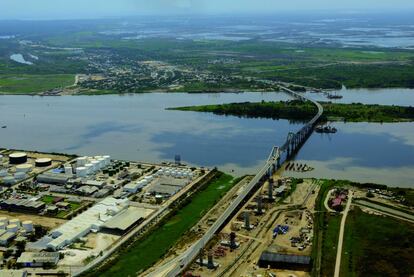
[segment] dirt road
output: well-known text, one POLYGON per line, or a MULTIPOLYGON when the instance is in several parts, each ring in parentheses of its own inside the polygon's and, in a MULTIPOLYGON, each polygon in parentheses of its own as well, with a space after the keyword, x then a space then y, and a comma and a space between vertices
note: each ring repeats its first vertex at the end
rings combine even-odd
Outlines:
POLYGON ((334 277, 339 277, 341 260, 342 252, 343 241, 345 226, 347 216, 351 205, 353 193, 352 191, 349 191, 349 196, 347 204, 342 217, 338 242, 337 252, 335 268, 334 277))

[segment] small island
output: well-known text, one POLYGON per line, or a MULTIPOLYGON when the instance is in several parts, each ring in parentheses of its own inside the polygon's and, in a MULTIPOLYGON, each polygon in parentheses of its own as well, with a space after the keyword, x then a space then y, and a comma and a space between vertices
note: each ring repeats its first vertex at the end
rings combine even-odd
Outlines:
MULTIPOLYGON (((258 103, 245 102, 241 103, 234 103, 218 105, 210 105, 168 108, 171 110, 189 111, 204 112, 208 112, 220 115, 229 115, 241 117, 258 118, 284 119, 301 122, 304 122, 312 118, 317 112, 316 107, 310 102, 305 102, 298 100, 290 101, 268 102, 263 101, 258 103)), ((381 105, 367 105, 359 103, 345 104, 326 102, 321 102, 324 112, 321 118, 322 121, 368 122, 379 122, 383 123, 400 122, 409 122, 414 121, 414 107, 393 106, 381 105)))

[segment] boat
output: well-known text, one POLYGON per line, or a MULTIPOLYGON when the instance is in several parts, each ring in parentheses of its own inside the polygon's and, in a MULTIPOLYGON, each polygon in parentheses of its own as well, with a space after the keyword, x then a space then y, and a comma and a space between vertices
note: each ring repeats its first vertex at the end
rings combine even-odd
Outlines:
POLYGON ((327 97, 329 99, 341 99, 344 97, 342 95, 332 94, 328 94, 327 97))
POLYGON ((316 132, 319 133, 336 133, 337 131, 337 129, 333 127, 329 126, 317 126, 315 129, 316 132))
POLYGON ((0 127, 4 129, 8 127, 5 125, 4 126, 0 127))

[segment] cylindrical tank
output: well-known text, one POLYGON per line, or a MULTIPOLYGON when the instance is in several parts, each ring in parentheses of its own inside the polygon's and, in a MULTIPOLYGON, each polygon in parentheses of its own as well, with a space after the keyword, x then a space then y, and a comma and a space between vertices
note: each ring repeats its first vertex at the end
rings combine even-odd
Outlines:
POLYGON ((4 177, 7 176, 8 173, 6 169, 0 169, 0 177, 4 177))
POLYGON ((23 172, 25 173, 30 171, 30 170, 34 167, 30 164, 24 163, 26 164, 21 164, 16 166, 16 172, 23 172))
POLYGON ((88 174, 90 174, 93 170, 93 165, 91 163, 87 163, 85 166, 87 173, 88 174))
POLYGON ((23 220, 22 225, 26 232, 32 232, 33 230, 33 222, 29 220, 25 221, 24 222, 23 220))
POLYGON ((93 160, 94 161, 91 161, 93 173, 94 172, 96 171, 99 170, 99 162, 95 160, 93 160))
POLYGON ((7 229, 8 232, 11 232, 16 233, 18 230, 18 226, 14 224, 9 224, 11 225, 8 225, 6 229, 7 229))
POLYGON ((100 168, 105 167, 106 166, 105 161, 106 160, 102 157, 98 159, 99 164, 100 168))
POLYGON ((0 230, 5 230, 7 226, 7 224, 3 222, 0 222, 0 230))
POLYGON ((85 177, 86 175, 86 168, 84 167, 77 167, 76 170, 76 175, 79 177, 85 177))
POLYGON ((16 172, 14 175, 15 179, 20 180, 25 179, 26 177, 26 173, 24 172, 16 172))
POLYGON ((64 168, 65 172, 65 174, 69 175, 73 174, 73 171, 72 166, 68 165, 67 164, 64 168))
POLYGON ((105 155, 104 157, 105 161, 105 164, 106 166, 110 164, 110 156, 109 155, 105 155))
POLYGON ((6 217, 0 217, 0 223, 5 223, 3 224, 8 225, 8 218, 6 217))
POLYGON ((16 183, 16 179, 12 176, 7 176, 3 178, 3 182, 7 185, 10 185, 16 183))
POLYGON ((36 167, 44 167, 51 166, 52 164, 52 160, 49 158, 39 158, 35 160, 35 163, 36 167))
POLYGON ((77 166, 80 167, 84 166, 87 162, 87 157, 80 157, 78 158, 77 159, 77 166))
POLYGON ((155 194, 155 199, 157 204, 161 204, 163 199, 163 196, 158 194, 156 196, 155 194))
POLYGON ((6 184, 13 184, 17 181, 16 180, 13 176, 7 176, 3 178, 3 182, 6 184))
POLYGON ((12 164, 22 164, 27 162, 27 154, 23 152, 16 152, 9 155, 9 163, 12 164))
POLYGON ((11 219, 9 221, 9 225, 15 225, 19 227, 20 227, 20 220, 16 218, 11 219))

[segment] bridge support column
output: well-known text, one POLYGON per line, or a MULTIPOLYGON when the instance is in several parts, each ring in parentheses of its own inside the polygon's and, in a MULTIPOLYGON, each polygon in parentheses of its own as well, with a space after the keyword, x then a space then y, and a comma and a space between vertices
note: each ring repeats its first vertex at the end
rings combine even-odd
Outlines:
POLYGON ((215 269, 215 267, 213 259, 213 254, 211 250, 210 250, 208 254, 208 258, 207 267, 209 269, 215 269))
POLYGON ((258 197, 257 195, 257 211, 256 211, 258 215, 262 214, 263 213, 262 208, 262 198, 260 194, 258 197))
POLYGON ((204 265, 203 254, 203 249, 200 250, 199 258, 199 262, 200 266, 203 266, 204 265))
POLYGON ((236 234, 233 232, 231 232, 230 235, 230 248, 232 249, 236 249, 237 247, 236 238, 236 234))
POLYGON ((269 181, 268 192, 268 196, 269 202, 273 202, 274 198, 273 200, 273 179, 270 179, 269 181))
POLYGON ((249 216, 249 212, 245 211, 244 214, 244 220, 245 226, 243 227, 247 230, 250 230, 250 223, 249 216))

